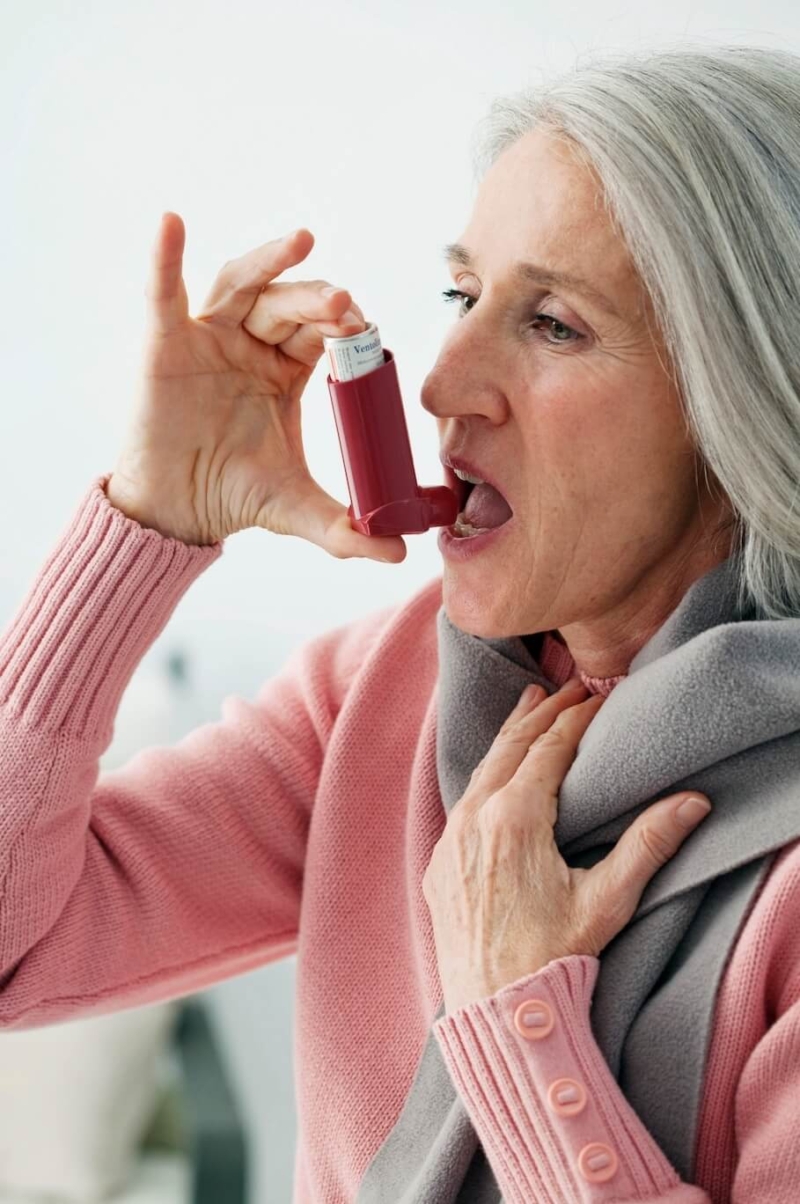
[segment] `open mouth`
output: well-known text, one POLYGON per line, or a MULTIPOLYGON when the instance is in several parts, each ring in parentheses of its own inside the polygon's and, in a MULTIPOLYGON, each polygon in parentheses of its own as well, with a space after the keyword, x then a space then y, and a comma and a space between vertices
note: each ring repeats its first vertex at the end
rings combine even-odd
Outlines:
POLYGON ((472 482, 465 481, 456 476, 450 468, 446 469, 449 478, 448 483, 458 497, 459 509, 460 514, 463 510, 469 496, 475 486, 472 482))
POLYGON ((479 533, 487 529, 486 527, 472 523, 467 519, 465 514, 469 497, 477 486, 473 482, 463 481, 457 478, 459 484, 462 488, 459 494, 459 512, 454 527, 456 533, 462 536, 467 536, 479 533))
POLYGON ((459 513, 452 530, 456 536, 467 537, 502 526, 513 516, 513 511, 504 496, 492 486, 485 483, 479 485, 460 479, 449 466, 445 465, 446 482, 458 498, 459 513))

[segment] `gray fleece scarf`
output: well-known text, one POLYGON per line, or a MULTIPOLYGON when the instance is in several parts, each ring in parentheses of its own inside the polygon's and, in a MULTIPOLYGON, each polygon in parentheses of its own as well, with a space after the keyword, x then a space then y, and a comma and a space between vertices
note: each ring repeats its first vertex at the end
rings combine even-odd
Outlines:
MULTIPOLYGON (((711 798, 714 811, 649 883, 630 922, 602 953, 591 1011, 592 1030, 611 1071, 632 1106, 683 1178, 691 1183, 701 1090, 718 984, 743 921, 780 847, 800 837, 800 616, 771 621, 736 609, 737 553, 694 582, 667 620, 633 659, 627 677, 616 686, 589 727, 561 787, 555 837, 568 866, 587 868, 606 856, 633 819, 651 803, 683 789, 696 789, 711 798)), ((364 1175, 357 1204, 497 1204, 503 1197, 431 1031, 401 1115, 364 1175)), ((555 691, 522 637, 489 639, 472 636, 452 625, 442 607, 437 616, 439 653, 437 767, 443 804, 448 813, 466 790, 473 768, 485 754, 529 681, 555 691)))

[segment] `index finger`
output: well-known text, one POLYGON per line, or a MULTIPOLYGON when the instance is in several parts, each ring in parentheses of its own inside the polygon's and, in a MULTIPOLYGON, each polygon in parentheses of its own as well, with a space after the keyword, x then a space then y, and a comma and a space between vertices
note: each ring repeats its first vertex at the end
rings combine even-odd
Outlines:
POLYGON ((603 695, 593 695, 559 712, 554 723, 544 730, 539 729, 520 762, 507 786, 527 794, 533 785, 544 790, 548 797, 556 799, 567 772, 575 758, 580 740, 605 699, 603 695))
POLYGON ((288 268, 296 265, 306 259, 314 244, 314 236, 307 228, 300 228, 278 239, 272 240, 225 264, 218 274, 201 310, 196 316, 198 320, 214 320, 229 325, 237 325, 243 322, 263 288, 288 268))
POLYGON ((280 345, 289 355, 288 342, 298 329, 310 325, 323 327, 323 333, 341 337, 346 331, 354 334, 364 318, 360 310, 352 301, 348 290, 327 285, 325 281, 277 281, 264 288, 259 294, 243 323, 246 331, 268 345, 280 345))
POLYGON ((574 707, 587 688, 575 677, 555 693, 539 701, 523 694, 505 721, 485 756, 473 773, 470 785, 476 789, 468 792, 478 807, 490 795, 509 785, 520 768, 536 739, 550 728, 557 716, 574 707))

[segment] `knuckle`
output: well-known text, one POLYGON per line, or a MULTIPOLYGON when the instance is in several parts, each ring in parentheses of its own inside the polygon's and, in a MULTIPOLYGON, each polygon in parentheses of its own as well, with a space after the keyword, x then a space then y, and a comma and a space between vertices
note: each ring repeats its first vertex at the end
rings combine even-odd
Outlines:
POLYGON ((261 261, 247 255, 227 260, 218 274, 218 280, 235 288, 250 288, 264 276, 265 266, 261 261))
POLYGON ((533 742, 533 745, 539 748, 560 747, 564 741, 564 737, 562 732, 555 728, 551 728, 539 734, 533 742))
POLYGON ((673 846, 666 834, 656 825, 648 824, 642 827, 639 839, 639 843, 645 854, 656 866, 663 866, 672 856, 673 846))
POLYGON ((550 790, 550 785, 548 779, 548 775, 543 772, 534 772, 529 774, 526 780, 527 791, 536 791, 546 796, 550 790))
POLYGON ((513 796, 513 792, 509 786, 505 786, 492 791, 475 814, 478 822, 491 825, 497 822, 498 813, 502 814, 504 807, 513 796))
POLYGON ((503 744, 512 746, 521 743, 527 746, 530 742, 530 733, 526 731, 524 724, 512 723, 502 729, 498 734, 497 741, 503 744))

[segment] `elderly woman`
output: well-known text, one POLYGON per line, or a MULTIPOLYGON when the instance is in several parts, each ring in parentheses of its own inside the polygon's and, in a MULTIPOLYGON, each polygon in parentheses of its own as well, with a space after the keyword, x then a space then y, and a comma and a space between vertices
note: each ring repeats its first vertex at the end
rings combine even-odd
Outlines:
POLYGON ((436 1204, 620 1201, 773 1203, 800 1199, 800 516, 800 371, 796 312, 800 283, 800 63, 790 55, 737 47, 689 48, 587 65, 540 92, 497 103, 490 114, 480 189, 467 227, 448 251, 459 315, 425 383, 421 402, 437 419, 448 483, 470 495, 457 525, 440 535, 445 571, 408 600, 310 640, 251 702, 228 701, 222 720, 97 779, 122 690, 182 595, 235 531, 252 525, 306 538, 335 556, 403 560, 402 537, 369 538, 351 529, 345 508, 308 477, 300 434, 300 397, 327 336, 364 329, 364 316, 344 289, 277 278, 306 257, 314 239, 304 228, 225 265, 195 318, 182 281, 183 222, 165 214, 155 246, 138 417, 115 473, 94 485, 5 636, 2 657, 0 1024, 15 1029, 177 997, 297 951, 298 1201, 436 1204))

